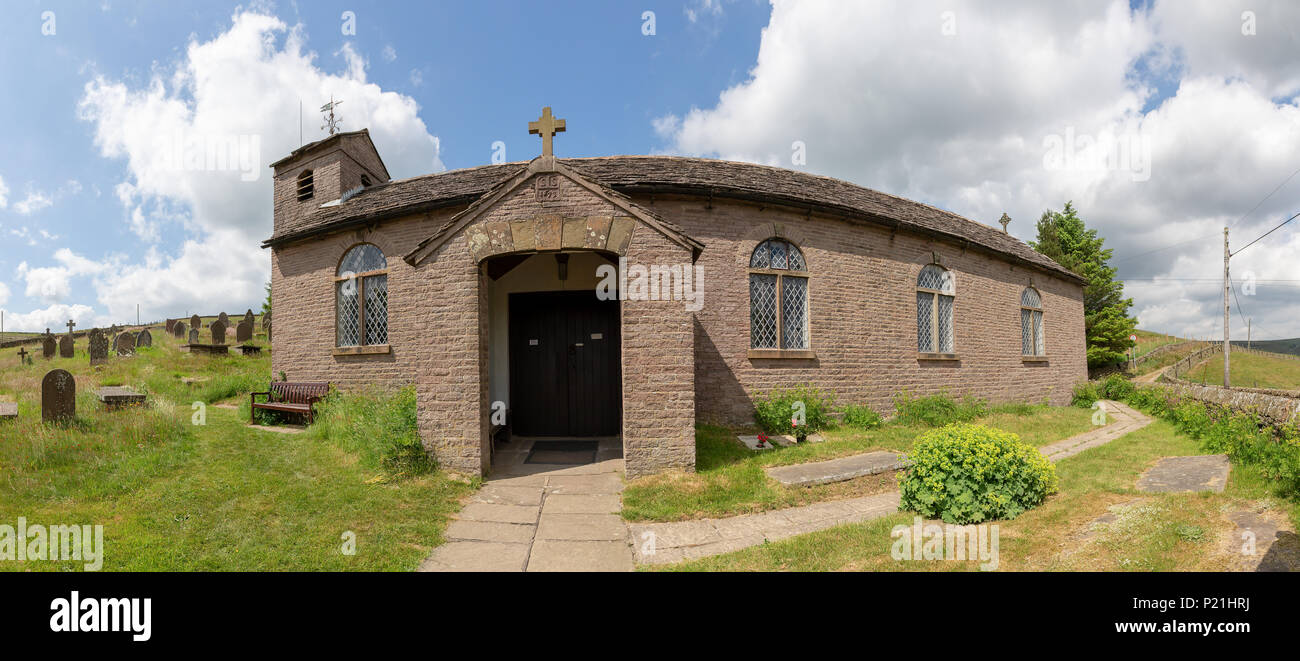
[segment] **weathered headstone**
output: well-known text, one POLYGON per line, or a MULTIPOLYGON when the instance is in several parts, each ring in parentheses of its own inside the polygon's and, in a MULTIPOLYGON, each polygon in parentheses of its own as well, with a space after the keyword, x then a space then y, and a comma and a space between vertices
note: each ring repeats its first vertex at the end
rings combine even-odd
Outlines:
POLYGON ((186 323, 178 321, 174 326, 172 330, 175 337, 183 339, 186 338, 186 323))
POLYGON ((201 318, 196 314, 190 317, 190 327, 194 329, 199 329, 201 326, 201 318))
POLYGON ((44 336, 42 339, 42 349, 43 357, 47 359, 52 359, 57 350, 57 342, 54 336, 50 333, 50 329, 47 328, 44 336))
POLYGON ((224 324, 229 325, 229 318, 226 312, 220 312, 217 320, 222 322, 224 324))
POLYGON ((177 321, 172 319, 167 319, 165 326, 165 333, 170 334, 174 333, 174 328, 177 321))
POLYGON ((236 341, 242 343, 251 340, 253 333, 253 325, 251 321, 246 318, 236 326, 236 341))
POLYGON ((74 355, 74 341, 71 335, 65 335, 60 338, 58 346, 60 358, 72 358, 74 355))
POLYGON ((130 356, 135 354, 135 338, 133 334, 129 332, 122 332, 117 337, 115 343, 114 348, 118 356, 130 356))
POLYGON ((152 347, 152 335, 148 329, 143 329, 135 338, 135 343, 137 348, 146 347, 152 347))
POLYGON ((225 344, 226 338, 226 324, 218 319, 210 327, 211 332, 212 344, 216 345, 225 344))
POLYGON ((107 361, 108 351, 108 342, 103 333, 100 329, 96 328, 90 331, 89 336, 89 347, 88 351, 91 366, 101 364, 107 361))
POLYGON ((250 326, 254 323, 255 317, 251 309, 248 309, 245 314, 243 318, 244 320, 249 322, 250 326))
POLYGON ((194 328, 190 328, 188 335, 188 344, 199 344, 199 331, 194 328))
POLYGON ((42 382, 42 419, 46 422, 56 422, 70 419, 75 416, 75 380, 70 373, 62 369, 55 369, 46 374, 42 382))
POLYGON ((269 330, 271 324, 272 316, 271 312, 266 312, 262 317, 261 323, 263 331, 269 330))

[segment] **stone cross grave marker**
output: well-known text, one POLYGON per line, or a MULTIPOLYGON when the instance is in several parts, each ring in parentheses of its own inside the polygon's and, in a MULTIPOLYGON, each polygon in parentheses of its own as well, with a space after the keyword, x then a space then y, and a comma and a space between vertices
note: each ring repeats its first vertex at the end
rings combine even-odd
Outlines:
POLYGON ((70 319, 66 324, 69 330, 68 332, 69 336, 71 336, 76 325, 75 321, 70 319))
POLYGON ((71 335, 65 335, 60 338, 58 346, 60 357, 67 358, 72 358, 74 355, 74 342, 71 335))
POLYGON ((114 348, 118 356, 131 356, 135 354, 135 337, 129 332, 123 332, 118 335, 116 339, 114 348))
POLYGON ((186 338, 186 323, 178 321, 174 326, 172 330, 175 337, 182 339, 186 338))
POLYGON ((18 353, 20 360, 20 365, 26 365, 32 363, 28 357, 28 353, 24 348, 20 346, 18 353))
POLYGON ((46 374, 42 382, 42 419, 46 422, 56 422, 70 419, 75 416, 75 380, 70 373, 62 369, 55 369, 46 374))
POLYGON ((226 336, 226 324, 219 320, 218 320, 211 325, 211 330, 212 344, 217 345, 225 344, 226 336))
POLYGON ((250 341, 252 339, 253 329, 253 325, 251 321, 246 318, 238 324, 236 328, 236 341, 241 343, 250 341))
POLYGON ((194 329, 199 329, 201 326, 201 318, 196 314, 191 316, 190 321, 190 327, 194 329))
POLYGON ((135 336, 135 344, 137 348, 144 347, 152 347, 152 335, 148 329, 145 329, 135 336))
POLYGON ((188 344, 199 344, 199 331, 195 328, 191 328, 188 333, 188 344))
POLYGON ((57 342, 54 336, 50 333, 50 329, 47 328, 44 336, 42 340, 42 351, 44 359, 51 359, 57 351, 57 342))
POLYGON ((89 336, 89 357, 91 366, 101 364, 107 361, 108 351, 108 342, 103 333, 100 329, 96 328, 90 331, 89 336))

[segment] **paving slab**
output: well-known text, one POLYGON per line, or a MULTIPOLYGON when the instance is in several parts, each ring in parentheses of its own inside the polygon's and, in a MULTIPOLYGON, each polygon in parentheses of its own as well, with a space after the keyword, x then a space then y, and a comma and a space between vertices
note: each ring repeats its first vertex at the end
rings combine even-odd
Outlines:
POLYGON ((1300 571, 1300 540, 1294 531, 1283 529, 1272 518, 1250 510, 1231 512, 1226 517, 1237 526, 1227 541, 1229 553, 1240 558, 1235 569, 1260 572, 1289 572, 1300 571))
POLYGON ((538 540, 533 546, 527 567, 527 571, 606 572, 622 572, 633 571, 632 551, 625 541, 576 541, 538 540))
POLYGON ((1230 463, 1226 455, 1204 455, 1200 456, 1168 457, 1160 460, 1138 478, 1136 485, 1137 490, 1145 492, 1172 493, 1209 491, 1223 492, 1230 470, 1230 463))
POLYGON ((627 529, 620 516, 613 514, 549 514, 541 518, 538 525, 537 538, 541 540, 595 541, 625 541, 627 537, 627 529))
POLYGON ((537 506, 541 506, 544 486, 518 486, 487 483, 472 497, 472 502, 480 503, 537 506))
POLYGON ((885 451, 877 451, 824 461, 785 466, 770 467, 765 469, 766 473, 775 480, 787 486, 811 486, 849 480, 859 477, 905 468, 910 463, 903 454, 885 451))
POLYGON ((621 498, 615 494, 551 494, 546 499, 542 512, 544 516, 550 514, 617 514, 621 509, 621 498))
POLYGON ((489 572, 524 572, 529 552, 529 544, 518 544, 472 541, 450 541, 436 548, 429 558, 424 561, 417 571, 426 572, 457 572, 466 571, 489 572))
POLYGON ((758 435, 738 435, 737 437, 749 450, 760 451, 775 449, 776 444, 769 436, 760 447, 758 435))
POLYGON ((548 478, 547 485, 551 493, 560 494, 616 494, 622 492, 623 482, 620 476, 614 472, 590 475, 574 475, 570 474, 560 475, 548 478))
POLYGON ((459 517, 464 520, 483 521, 505 523, 530 524, 536 523, 540 508, 536 506, 529 506, 482 503, 470 503, 461 510, 459 517))
POLYGON ((1088 449, 1106 444, 1131 432, 1146 426, 1153 421, 1150 417, 1121 403, 1108 400, 1100 400, 1109 424, 1078 435, 1039 447, 1040 454, 1054 462, 1074 456, 1088 449))
POLYGON ((530 544, 533 540, 536 529, 534 525, 465 520, 455 520, 450 523, 446 532, 447 539, 452 540, 496 542, 522 544, 530 544))

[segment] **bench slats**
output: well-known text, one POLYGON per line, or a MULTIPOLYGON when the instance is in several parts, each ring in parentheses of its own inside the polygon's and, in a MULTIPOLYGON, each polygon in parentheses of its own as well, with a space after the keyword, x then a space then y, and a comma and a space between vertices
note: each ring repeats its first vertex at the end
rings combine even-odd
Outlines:
POLYGON ((257 409, 275 410, 287 412, 304 413, 307 417, 309 425, 314 419, 313 405, 328 395, 330 384, 326 382, 282 382, 272 381, 267 392, 262 393, 251 393, 250 398, 250 424, 255 421, 253 411, 257 409), (257 395, 265 395, 267 402, 256 402, 257 395))

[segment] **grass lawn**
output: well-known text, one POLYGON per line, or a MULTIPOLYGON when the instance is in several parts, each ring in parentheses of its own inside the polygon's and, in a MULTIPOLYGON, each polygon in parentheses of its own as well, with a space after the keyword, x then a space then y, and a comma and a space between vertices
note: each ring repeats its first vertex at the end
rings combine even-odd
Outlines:
MULTIPOLYGON (((770 479, 762 468, 824 460, 874 450, 908 451, 913 440, 929 427, 892 422, 866 432, 842 427, 825 433, 827 441, 757 452, 746 449, 736 438, 733 430, 705 425, 697 426, 696 441, 697 464, 695 473, 646 477, 629 483, 623 494, 623 518, 633 521, 667 521, 726 516, 789 507, 814 502, 878 493, 897 488, 892 472, 833 484, 806 487, 785 487, 770 479)), ((1055 407, 1036 405, 1012 405, 994 408, 992 413, 976 421, 1019 434, 1024 441, 1038 446, 1091 430, 1091 411, 1072 407, 1055 407)))
MULTIPOLYGON (((1012 521, 999 521, 999 571, 1034 570, 1133 571, 1223 571, 1238 559, 1234 552, 1240 544, 1225 513, 1242 509, 1260 510, 1292 528, 1300 517, 1300 507, 1271 496, 1271 484, 1251 467, 1234 466, 1223 494, 1145 494, 1132 489, 1138 475, 1161 457, 1200 454, 1197 444, 1160 419, 1145 428, 1057 463, 1061 489, 1045 503, 1012 521), (1102 526, 1092 523, 1108 512, 1115 520, 1102 526)), ((891 530, 898 524, 912 525, 914 514, 898 513, 867 523, 842 526, 727 554, 653 570, 684 571, 924 571, 979 570, 979 561, 932 560, 896 561, 891 556, 891 530)))
POLYGON ((1137 337, 1136 346, 1136 355, 1140 357, 1162 346, 1179 343, 1185 341, 1183 338, 1173 337, 1163 334, 1140 330, 1134 332, 1137 337))
MULTIPOLYGON (((154 329, 154 345, 133 358, 112 358, 107 365, 90 368, 82 340, 76 357, 20 366, 12 349, 0 353, 0 401, 18 401, 20 420, 0 423, 0 523, 15 525, 21 516, 30 524, 103 524, 105 570, 412 570, 439 543, 449 516, 474 487, 438 472, 394 479, 330 442, 248 428, 238 410, 208 404, 245 402, 250 389, 265 390, 270 377, 270 357, 207 357, 180 353, 177 341, 154 329), (40 419, 40 382, 45 372, 56 367, 69 370, 77 379, 77 419, 66 425, 44 425, 40 419), (150 394, 148 408, 107 413, 92 395, 96 385, 128 385, 150 394), (342 554, 346 532, 356 533, 355 555, 342 554), (180 377, 207 379, 187 386, 180 377), (195 420, 202 403, 205 420, 195 420)), ((82 562, 0 562, 0 570, 81 570, 82 562)))
MULTIPOLYGON (((1231 369, 1232 385, 1240 387, 1252 387, 1288 390, 1300 390, 1300 360, 1277 358, 1241 352, 1234 352, 1231 358, 1231 369)), ((1188 372, 1183 378, 1189 381, 1214 385, 1222 385, 1223 377, 1223 354, 1216 354, 1204 363, 1188 372)))

